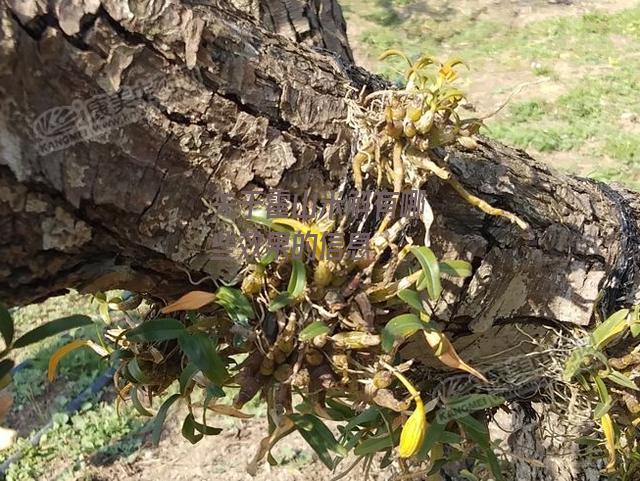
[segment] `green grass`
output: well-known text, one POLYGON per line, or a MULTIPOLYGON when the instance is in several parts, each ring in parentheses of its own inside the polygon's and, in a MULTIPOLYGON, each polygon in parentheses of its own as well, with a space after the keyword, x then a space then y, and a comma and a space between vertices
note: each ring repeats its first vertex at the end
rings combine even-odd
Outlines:
MULTIPOLYGON (((119 416, 115 411, 114 402, 102 402, 99 395, 87 400, 78 412, 70 415, 65 412, 66 405, 85 390, 108 366, 90 349, 79 349, 62 358, 57 370, 57 379, 51 384, 47 378, 47 369, 50 356, 63 345, 77 338, 98 340, 96 326, 92 325, 40 342, 18 352, 21 360, 29 359, 29 365, 14 374, 12 386, 14 401, 9 419, 20 419, 24 430, 25 425, 30 432, 23 437, 9 450, 0 454, 1 462, 20 449, 25 455, 8 469, 6 480, 11 481, 35 480, 51 473, 51 469, 73 469, 83 462, 84 457, 97 451, 113 455, 129 451, 140 444, 140 438, 125 437, 140 428, 146 420, 139 417, 129 408, 125 407, 119 416), (37 446, 31 446, 28 442, 29 437, 47 424, 51 419, 55 424, 43 437, 37 446)), ((12 316, 19 332, 24 332, 36 326, 63 316, 79 313, 94 315, 96 310, 89 297, 71 294, 66 296, 53 298, 41 304, 33 305, 12 311, 12 316)))
MULTIPOLYGON (((558 17, 529 23, 519 28, 513 28, 506 22, 483 20, 451 11, 426 12, 425 2, 414 0, 405 1, 377 0, 368 10, 366 27, 359 38, 376 70, 397 82, 406 66, 399 61, 380 63, 374 59, 387 48, 400 48, 413 57, 425 53, 444 59, 449 56, 461 57, 473 69, 465 77, 473 83, 474 72, 528 71, 537 76, 550 78, 566 90, 557 98, 549 99, 541 97, 513 102, 507 110, 509 115, 487 120, 488 134, 514 146, 544 153, 575 152, 592 164, 591 175, 601 180, 618 181, 640 190, 640 143, 637 132, 626 130, 619 120, 624 111, 640 114, 640 95, 636 92, 640 68, 640 5, 615 13, 595 11, 576 17, 558 17)), ((364 0, 345 0, 347 20, 360 21, 355 17, 366 7, 364 0)))
MULTIPOLYGON (((78 463, 82 464, 84 457, 99 450, 109 450, 112 442, 141 427, 144 422, 129 409, 124 409, 120 414, 116 413, 114 405, 110 403, 97 403, 87 402, 81 411, 71 416, 63 413, 59 413, 53 416, 54 426, 42 438, 37 446, 30 446, 26 440, 20 440, 15 448, 24 450, 24 455, 20 461, 11 465, 6 476, 7 481, 28 481, 41 478, 45 473, 50 475, 52 468, 57 468, 61 474, 70 466, 78 463)), ((138 442, 127 448, 140 446, 138 442)))
POLYGON ((625 131, 621 123, 622 114, 627 111, 640 112, 640 99, 636 92, 637 73, 640 69, 640 63, 633 62, 612 72, 588 77, 553 102, 537 99, 513 103, 509 109, 509 115, 504 120, 488 122, 489 134, 508 144, 524 148, 532 148, 541 152, 584 150, 594 158, 609 158, 616 161, 616 167, 609 167, 605 170, 594 169, 593 176, 601 180, 622 181, 634 188, 640 187, 640 139, 638 135, 625 131))
MULTIPOLYGON (((376 25, 361 34, 360 40, 365 43, 374 57, 384 49, 393 47, 400 48, 412 55, 426 53, 437 55, 443 52, 452 53, 465 59, 472 64, 483 62, 496 62, 504 64, 529 63, 533 60, 549 60, 556 61, 559 57, 576 65, 600 63, 610 58, 613 52, 619 59, 634 51, 633 42, 640 40, 640 8, 636 7, 614 14, 603 12, 591 12, 579 17, 565 17, 530 23, 519 29, 514 29, 505 22, 478 20, 469 15, 445 16, 432 17, 427 14, 416 14, 414 10, 404 9, 395 2, 378 0, 366 8, 369 13, 361 16, 376 25), (628 49, 615 49, 611 38, 612 34, 626 37, 631 43, 628 49), (383 6, 390 3, 396 3, 392 8, 383 6)), ((362 0, 346 0, 347 19, 351 19, 365 8, 362 0)), ((402 2, 414 6, 418 2, 402 2)))

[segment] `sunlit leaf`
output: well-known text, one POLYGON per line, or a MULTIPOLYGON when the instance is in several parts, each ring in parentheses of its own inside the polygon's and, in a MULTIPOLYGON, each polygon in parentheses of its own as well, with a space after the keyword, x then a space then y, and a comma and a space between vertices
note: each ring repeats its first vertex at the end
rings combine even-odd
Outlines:
POLYGON ((411 251, 418 260, 422 268, 423 275, 418 283, 417 288, 419 291, 426 288, 430 298, 433 300, 437 300, 439 298, 442 291, 440 276, 440 269, 438 261, 434 253, 427 246, 414 247, 411 247, 411 251))
POLYGON ((402 314, 391 319, 386 325, 382 332, 382 347, 385 352, 390 352, 396 339, 404 339, 412 335, 424 327, 425 324, 421 321, 417 315, 413 314, 402 314))
POLYGON ((622 309, 617 311, 609 317, 600 325, 595 329, 591 335, 592 343, 597 349, 601 349, 607 345, 614 338, 625 330, 628 326, 627 320, 626 320, 629 313, 629 309, 622 309))
POLYGON ((287 291, 280 293, 273 299, 268 308, 269 312, 274 312, 294 302, 301 297, 304 292, 306 285, 306 270, 304 265, 301 261, 294 259, 292 262, 292 270, 287 291))
POLYGON ((300 260, 294 259, 292 262, 292 271, 287 290, 291 295, 295 299, 299 298, 303 293, 306 286, 306 270, 304 264, 300 260))
POLYGON ((253 319, 255 315, 253 308, 249 300, 242 293, 239 289, 221 286, 216 293, 217 297, 215 302, 223 307, 227 313, 234 322, 244 322, 253 319))
POLYGON ((276 218, 271 221, 274 226, 286 226, 298 233, 303 234, 310 249, 313 249, 316 260, 321 260, 323 253, 323 241, 324 231, 318 225, 314 224, 308 225, 296 219, 276 218))
POLYGON ((385 51, 380 55, 379 60, 382 61, 392 57, 399 57, 404 60, 406 61, 410 68, 413 66, 412 63, 406 55, 402 51, 395 49, 389 49, 385 51))
POLYGON ((594 415, 595 419, 599 419, 609 411, 613 402, 611 397, 602 379, 598 376, 594 374, 593 379, 596 385, 597 392, 601 402, 597 404, 594 410, 594 415))
POLYGON ((422 311, 423 309, 420 294, 416 291, 409 289, 405 289, 398 291, 397 296, 403 301, 407 304, 414 309, 418 311, 422 311))
POLYGON ((285 291, 278 294, 276 296, 271 302, 268 308, 268 312, 274 312, 285 307, 293 302, 294 300, 290 293, 285 291))
POLYGON ((160 310, 161 313, 166 314, 178 311, 193 310, 199 309, 215 301, 216 299, 216 294, 204 291, 192 291, 184 295, 174 302, 166 306, 160 310))
POLYGON ((109 307, 107 303, 108 302, 102 302, 99 304, 98 311, 102 319, 106 324, 110 324, 111 322, 109 307))
POLYGON ((634 381, 624 374, 618 371, 611 369, 606 378, 619 385, 630 389, 640 391, 640 390, 634 381))
POLYGON ((298 336, 300 341, 305 342, 310 341, 319 336, 327 334, 330 332, 330 328, 322 321, 314 321, 303 329, 298 336))
POLYGON ((468 277, 472 275, 472 264, 464 260, 444 260, 439 263, 440 271, 445 274, 457 277, 461 277, 463 278, 468 277))
POLYGON ((88 325, 94 323, 90 317, 83 315, 74 315, 67 317, 61 318, 47 323, 28 332, 16 340, 13 346, 15 348, 22 348, 26 346, 37 342, 65 331, 88 325))

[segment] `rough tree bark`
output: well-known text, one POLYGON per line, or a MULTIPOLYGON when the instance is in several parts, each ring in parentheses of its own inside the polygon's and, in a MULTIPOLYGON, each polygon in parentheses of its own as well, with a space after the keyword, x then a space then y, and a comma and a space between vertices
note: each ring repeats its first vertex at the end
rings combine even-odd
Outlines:
POLYGON ((310 46, 327 50, 348 61, 353 61, 353 56, 347 39, 345 23, 340 6, 336 0, 231 0, 238 8, 250 14, 268 30, 283 35, 292 40, 310 46))
MULTIPOLYGON (((344 99, 352 91, 381 89, 385 82, 352 65, 342 17, 334 0, 274 1, 209 0, 204 2, 124 0, 4 0, 0 14, 0 299, 14 305, 36 301, 74 287, 89 290, 122 287, 167 299, 190 288, 187 272, 195 279, 211 276, 200 287, 212 286, 213 280, 233 277, 243 262, 240 251, 224 261, 210 259, 213 238, 230 227, 218 217, 207 200, 223 190, 237 196, 255 189, 280 187, 295 193, 332 191, 348 174, 353 148, 344 99), (37 148, 43 134, 51 135, 77 121, 77 110, 125 99, 129 86, 146 86, 155 78, 152 96, 147 90, 123 124, 91 138, 45 154, 37 148)), ((496 351, 514 336, 508 325, 521 321, 532 324, 571 323, 587 326, 597 312, 633 303, 640 279, 638 221, 640 199, 635 193, 583 179, 565 176, 521 152, 482 138, 477 149, 449 148, 450 166, 466 187, 480 197, 525 219, 532 227, 524 233, 500 219, 490 218, 460 202, 451 189, 436 182, 427 184, 436 216, 431 244, 440 256, 456 255, 474 262, 472 281, 449 287, 442 311, 450 319, 449 332, 471 350, 496 351)), ((526 479, 582 479, 569 465, 563 478, 546 468, 532 468, 526 479)), ((544 447, 534 454, 544 460, 544 447)))

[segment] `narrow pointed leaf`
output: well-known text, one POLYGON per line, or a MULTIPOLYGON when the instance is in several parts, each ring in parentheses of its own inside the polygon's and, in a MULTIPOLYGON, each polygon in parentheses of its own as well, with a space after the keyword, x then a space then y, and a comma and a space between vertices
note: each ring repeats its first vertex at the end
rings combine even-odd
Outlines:
POLYGON ((85 346, 90 347, 102 357, 107 356, 109 353, 101 346, 88 339, 79 339, 70 342, 61 347, 50 357, 48 365, 48 379, 51 383, 55 379, 57 367, 61 359, 72 351, 85 346))
POLYGON ((151 417, 154 415, 146 409, 142 404, 138 396, 138 388, 134 386, 131 391, 131 397, 132 403, 134 407, 138 413, 144 416, 151 417))
POLYGON ((182 334, 186 332, 184 325, 179 320, 168 318, 159 318, 146 321, 135 328, 128 331, 126 335, 127 339, 134 342, 151 342, 171 340, 177 338, 182 334))
POLYGON ((216 351, 215 345, 212 339, 201 333, 189 334, 184 333, 178 339, 179 344, 183 352, 188 356, 189 360, 199 368, 208 379, 219 385, 223 384, 228 376, 226 369, 222 360, 216 351))
POLYGON ((2 359, 4 360, 0 360, 0 381, 4 381, 5 376, 9 375, 9 374, 14 366, 15 362, 13 360, 9 359, 2 359))
POLYGON ((159 410, 155 418, 152 433, 152 441, 153 445, 157 446, 159 444, 162 431, 168 412, 169 408, 180 398, 180 394, 173 394, 164 401, 159 410))
POLYGON ((295 299, 302 295, 306 286, 306 270, 304 264, 300 260, 294 259, 292 262, 292 271, 287 290, 291 295, 295 299))
POLYGON ((16 340, 14 344, 14 348, 22 348, 26 346, 40 341, 44 339, 72 329, 88 325, 94 323, 90 317, 83 315, 74 315, 67 317, 61 318, 47 323, 28 332, 16 340))
POLYGON ((624 331, 628 326, 627 320, 626 320, 629 313, 629 309, 621 309, 613 314, 594 330, 591 336, 593 346, 600 350, 615 337, 624 331))
POLYGON ((242 412, 241 410, 237 409, 232 406, 223 404, 216 404, 214 400, 213 400, 207 404, 207 408, 215 413, 220 415, 233 417, 241 419, 251 419, 255 415, 242 412))
POLYGON ((440 269, 438 261, 434 253, 427 246, 422 246, 420 247, 411 247, 411 251, 418 260, 422 268, 423 276, 419 281, 417 287, 419 291, 426 288, 430 298, 435 301, 440 297, 442 290, 440 276, 440 269))
POLYGON ((422 445, 418 454, 418 459, 424 460, 427 456, 435 444, 441 442, 443 435, 445 431, 445 424, 442 424, 436 421, 429 425, 424 438, 422 445))
POLYGON ((343 447, 337 441, 329 429, 320 419, 315 416, 307 414, 303 415, 299 414, 294 414, 290 416, 301 435, 313 450, 315 451, 319 458, 329 469, 333 469, 334 465, 333 457, 328 453, 332 451, 344 457, 346 453, 343 447))
POLYGON ((354 454, 358 456, 373 454, 388 448, 393 448, 398 440, 400 430, 395 430, 393 437, 391 434, 387 433, 383 435, 370 437, 364 440, 357 445, 354 450, 354 454))
POLYGON ((185 366, 179 377, 179 389, 181 394, 184 395, 189 384, 195 374, 201 370, 193 363, 191 362, 185 366))
POLYGON ((285 307, 293 302, 294 300, 290 293, 285 291, 278 294, 276 296, 269 305, 268 310, 270 312, 274 312, 285 307))
POLYGON ((184 419, 181 431, 184 438, 186 438, 191 444, 195 444, 203 438, 204 434, 196 431, 195 424, 195 420, 193 414, 189 413, 184 419))
POLYGON ((606 470, 609 471, 614 469, 616 464, 616 452, 615 445, 616 443, 615 432, 612 419, 609 414, 604 414, 600 420, 603 431, 605 438, 605 446, 609 455, 609 459, 607 467, 606 465, 606 470))
POLYGON ((609 373, 606 378, 619 385, 633 390, 640 391, 640 390, 634 381, 624 374, 618 371, 611 369, 609 373))

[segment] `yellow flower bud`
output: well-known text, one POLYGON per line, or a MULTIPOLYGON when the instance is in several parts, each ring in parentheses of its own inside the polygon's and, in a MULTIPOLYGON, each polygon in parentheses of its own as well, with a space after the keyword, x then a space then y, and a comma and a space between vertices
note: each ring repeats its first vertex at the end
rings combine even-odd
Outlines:
POLYGON ((404 425, 400 436, 399 449, 399 456, 402 458, 408 458, 416 454, 422 446, 427 428, 426 416, 423 403, 420 398, 416 398, 416 408, 404 425))
POLYGON ((314 281, 316 285, 320 287, 324 287, 330 284, 333 278, 333 274, 330 263, 325 260, 321 260, 318 264, 314 272, 314 281))
POLYGON ((422 110, 421 107, 417 106, 409 106, 407 109, 407 114, 406 119, 410 120, 414 122, 418 121, 422 114, 422 110))

